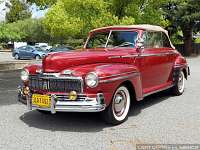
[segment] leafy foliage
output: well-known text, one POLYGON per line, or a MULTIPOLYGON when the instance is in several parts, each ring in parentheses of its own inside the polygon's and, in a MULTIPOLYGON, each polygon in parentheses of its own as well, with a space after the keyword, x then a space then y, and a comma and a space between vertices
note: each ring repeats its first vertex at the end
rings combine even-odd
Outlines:
POLYGON ((164 27, 168 25, 168 22, 164 19, 162 15, 163 13, 162 9, 160 9, 165 0, 159 0, 161 1, 153 0, 125 0, 127 1, 121 0, 110 0, 111 6, 111 10, 114 14, 120 18, 126 16, 131 17, 135 19, 136 24, 151 24, 164 26, 164 27))
POLYGON ((15 28, 17 27, 11 28, 13 27, 7 24, 3 23, 1 24, 0 25, 0 40, 1 44, 3 42, 15 41, 14 40, 16 41, 21 39, 20 30, 18 29, 15 28))
POLYGON ((15 22, 19 20, 21 20, 26 19, 31 17, 31 13, 28 9, 28 5, 22 1, 18 0, 11 0, 10 3, 11 1, 10 11, 6 13, 6 21, 10 23, 15 22))
POLYGON ((170 25, 168 29, 174 32, 176 32, 180 29, 182 31, 183 35, 184 46, 186 54, 186 55, 190 55, 192 52, 192 34, 194 30, 199 31, 200 27, 200 0, 170 0, 164 5, 163 6, 164 14, 166 18, 170 23, 170 25))
POLYGON ((1 42, 18 41, 38 42, 44 42, 49 41, 49 35, 45 32, 41 22, 41 20, 29 19, 25 19, 27 20, 21 20, 13 23, 5 24, 6 23, 0 24, 0 40, 1 42))
POLYGON ((89 31, 94 28, 111 25, 118 24, 134 24, 134 19, 129 17, 124 17, 120 19, 108 11, 109 3, 102 0, 59 0, 58 2, 51 7, 45 17, 43 22, 45 27, 50 34, 51 34, 52 38, 60 40, 63 42, 62 39, 66 39, 70 37, 73 37, 80 38, 86 35, 88 31, 89 31))
POLYGON ((28 3, 34 4, 34 3, 42 9, 44 9, 49 8, 49 7, 57 2, 57 0, 27 0, 28 3))

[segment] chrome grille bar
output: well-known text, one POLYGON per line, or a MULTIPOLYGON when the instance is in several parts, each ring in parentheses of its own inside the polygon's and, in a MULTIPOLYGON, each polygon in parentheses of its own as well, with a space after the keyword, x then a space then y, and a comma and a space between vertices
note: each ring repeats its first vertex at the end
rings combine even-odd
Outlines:
POLYGON ((69 78, 50 77, 48 78, 45 74, 45 77, 44 77, 41 75, 30 75, 29 78, 29 86, 31 90, 35 90, 51 92, 62 92, 67 93, 65 92, 75 91, 79 93, 83 92, 82 91, 83 83, 81 79, 73 77, 74 78, 67 77, 69 78))

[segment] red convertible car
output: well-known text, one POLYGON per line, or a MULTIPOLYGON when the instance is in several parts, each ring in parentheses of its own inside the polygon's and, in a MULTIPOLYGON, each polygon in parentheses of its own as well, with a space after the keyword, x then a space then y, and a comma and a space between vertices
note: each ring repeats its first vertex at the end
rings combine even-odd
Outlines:
POLYGON ((184 92, 185 85, 185 81, 188 77, 189 73, 189 68, 185 59, 174 47, 170 41, 167 31, 158 26, 146 25, 133 25, 129 26, 115 26, 100 28, 91 31, 85 44, 83 49, 78 50, 71 52, 62 52, 50 54, 44 58, 41 65, 34 65, 26 66, 21 73, 22 85, 19 89, 19 101, 26 103, 29 110, 36 109, 40 112, 45 113, 50 112, 53 114, 57 112, 102 112, 103 116, 108 123, 115 124, 119 124, 123 122, 127 119, 128 113, 133 101, 139 101, 149 95, 163 90, 170 89, 173 94, 180 95, 184 92))

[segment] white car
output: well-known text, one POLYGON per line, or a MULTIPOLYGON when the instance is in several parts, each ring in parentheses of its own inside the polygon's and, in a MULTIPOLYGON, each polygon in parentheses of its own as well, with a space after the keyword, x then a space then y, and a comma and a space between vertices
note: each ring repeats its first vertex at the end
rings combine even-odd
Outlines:
POLYGON ((49 46, 48 43, 37 43, 36 42, 35 47, 38 47, 45 51, 50 49, 51 48, 53 47, 51 46, 49 46))

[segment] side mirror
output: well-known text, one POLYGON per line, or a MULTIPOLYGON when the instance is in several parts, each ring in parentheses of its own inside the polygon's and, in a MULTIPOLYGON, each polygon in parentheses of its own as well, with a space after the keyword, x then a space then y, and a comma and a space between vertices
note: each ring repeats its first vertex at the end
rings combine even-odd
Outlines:
POLYGON ((144 40, 141 38, 137 40, 137 48, 140 53, 143 48, 144 50, 144 40))

